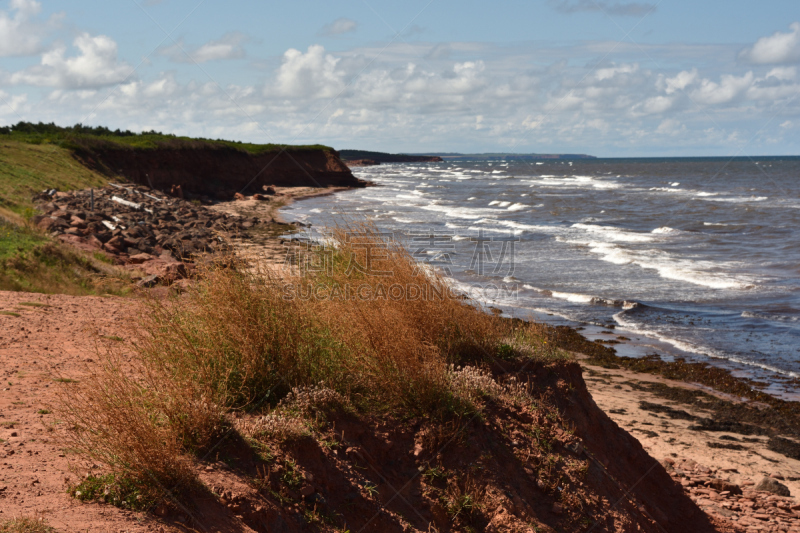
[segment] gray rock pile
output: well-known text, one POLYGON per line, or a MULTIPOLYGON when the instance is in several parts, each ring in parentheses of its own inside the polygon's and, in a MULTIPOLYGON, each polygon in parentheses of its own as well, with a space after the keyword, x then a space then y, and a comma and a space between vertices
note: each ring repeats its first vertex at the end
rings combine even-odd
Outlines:
POLYGON ((699 464, 690 459, 680 459, 666 458, 661 463, 677 483, 681 484, 690 497, 708 514, 718 519, 730 522, 736 531, 793 532, 800 533, 800 504, 790 496, 788 488, 777 480, 783 478, 779 473, 761 479, 757 485, 753 481, 741 482, 741 486, 724 479, 724 473, 699 464))
POLYGON ((228 239, 262 223, 259 219, 236 217, 214 211, 196 203, 173 197, 141 185, 112 185, 103 188, 68 192, 46 191, 35 197, 37 210, 42 213, 33 218, 33 222, 52 236, 88 251, 101 250, 111 257, 116 264, 135 265, 153 277, 183 278, 197 255, 229 251, 228 239), (186 263, 183 267, 173 263, 186 263))

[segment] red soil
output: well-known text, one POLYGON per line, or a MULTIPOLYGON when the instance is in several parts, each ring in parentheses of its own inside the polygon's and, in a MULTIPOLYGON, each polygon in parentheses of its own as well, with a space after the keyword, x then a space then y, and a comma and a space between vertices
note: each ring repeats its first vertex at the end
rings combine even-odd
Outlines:
POLYGON ((198 475, 210 491, 186 508, 166 504, 155 508, 159 515, 128 512, 105 504, 80 502, 67 495, 65 478, 74 483, 81 475, 100 471, 63 448, 68 429, 57 421, 57 392, 62 387, 82 386, 105 349, 125 350, 136 323, 138 305, 135 299, 55 296, 0 292, 0 310, 21 315, 0 315, 0 425, 0 521, 21 516, 41 516, 60 531, 334 531, 334 525, 356 531, 452 531, 471 525, 482 531, 554 531, 589 531, 702 532, 715 530, 710 520, 630 434, 620 429, 590 398, 577 363, 535 364, 527 368, 509 363, 493 370, 497 378, 513 376, 531 383, 542 397, 536 410, 505 402, 488 401, 483 415, 443 427, 425 419, 406 420, 338 415, 315 438, 305 437, 271 445, 267 459, 234 433, 209 457, 196 463, 198 475), (481 512, 449 516, 444 501, 469 490, 478 495, 481 512), (448 475, 441 478, 424 474, 437 466, 448 475), (548 442, 550 452, 542 452, 542 438, 548 442), (22 302, 43 304, 48 307, 25 306, 22 302), (285 482, 294 471, 296 484, 285 482), (64 383, 65 378, 83 383, 64 383))

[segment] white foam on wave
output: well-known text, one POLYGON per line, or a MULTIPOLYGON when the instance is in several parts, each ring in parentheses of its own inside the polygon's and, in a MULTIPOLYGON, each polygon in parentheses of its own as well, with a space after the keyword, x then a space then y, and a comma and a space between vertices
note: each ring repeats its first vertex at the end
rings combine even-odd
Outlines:
POLYGON ((759 368, 771 372, 796 378, 800 377, 800 373, 785 370, 769 365, 752 361, 745 360, 739 357, 723 353, 709 347, 694 344, 670 337, 655 329, 643 327, 627 319, 623 311, 612 316, 615 322, 623 328, 634 333, 653 338, 672 345, 682 351, 706 356, 714 359, 725 360, 735 363, 751 367, 759 368))
POLYGON ((572 225, 572 228, 580 229, 587 232, 600 235, 605 239, 614 242, 650 242, 655 238, 648 234, 643 234, 634 232, 611 226, 605 226, 590 224, 577 223, 572 225))
POLYGON ((511 205, 511 202, 505 201, 493 201, 488 204, 489 206, 493 206, 506 207, 511 205))
POLYGON ((622 265, 631 264, 646 269, 655 270, 660 277, 716 289, 726 289, 745 290, 754 288, 756 283, 752 280, 737 278, 720 272, 725 265, 708 261, 678 260, 659 250, 653 250, 631 251, 613 243, 589 241, 569 241, 556 237, 561 241, 588 247, 590 252, 601 256, 602 260, 613 264, 622 265))
POLYGON ((729 197, 727 198, 709 197, 703 199, 716 202, 737 203, 760 202, 768 200, 770 198, 762 196, 759 197, 753 196, 749 197, 729 197))
POLYGON ((783 322, 800 322, 800 317, 796 316, 792 316, 772 314, 759 313, 748 311, 744 311, 741 313, 741 317, 746 318, 756 318, 764 320, 776 321, 783 322))
POLYGON ((592 303, 594 297, 587 295, 575 293, 566 293, 562 292, 550 291, 552 297, 564 300, 575 303, 592 303))
POLYGON ((702 223, 706 226, 730 226, 730 224, 722 223, 717 223, 707 222, 702 223))
POLYGON ((474 220, 486 217, 496 216, 499 211, 492 209, 488 209, 461 207, 439 205, 434 203, 427 205, 419 206, 421 209, 431 211, 444 213, 445 217, 460 218, 471 220, 474 220))
POLYGON ((536 165, 544 165, 544 163, 542 162, 537 162, 536 165))
POLYGON ((695 196, 700 197, 709 197, 716 196, 720 193, 713 192, 709 192, 701 191, 696 193, 695 192, 695 196))
POLYGON ((519 211, 527 208, 528 206, 524 204, 520 203, 514 203, 514 204, 507 207, 508 212, 509 211, 519 211))
POLYGON ((682 231, 677 229, 666 226, 665 226, 654 229, 651 233, 656 234, 676 234, 683 233, 682 231))

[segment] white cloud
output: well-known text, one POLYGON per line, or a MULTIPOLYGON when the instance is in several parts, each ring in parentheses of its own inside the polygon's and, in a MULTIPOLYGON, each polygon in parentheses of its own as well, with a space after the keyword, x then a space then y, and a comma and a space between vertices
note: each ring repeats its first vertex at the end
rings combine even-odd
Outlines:
POLYGON ((341 60, 325 53, 324 47, 320 45, 311 45, 305 54, 297 49, 289 49, 285 54, 277 75, 277 87, 278 93, 285 96, 304 97, 320 97, 327 98, 337 95, 344 87, 344 72, 336 67, 341 60))
POLYGON ((649 98, 635 108, 634 111, 649 115, 650 114, 661 114, 669 110, 673 106, 675 99, 671 97, 663 96, 656 96, 649 98))
POLYGON ((64 88, 91 88, 115 84, 124 81, 132 71, 131 66, 117 60, 117 44, 112 38, 103 35, 92 37, 86 32, 75 38, 73 45, 81 52, 78 56, 66 57, 66 47, 58 46, 42 54, 40 65, 32 66, 11 76, 11 83, 64 88))
POLYGON ((688 86, 696 80, 698 73, 697 69, 695 68, 690 71, 681 71, 677 76, 666 79, 666 86, 665 90, 666 94, 672 94, 678 91, 684 90, 688 86))
POLYGON ((791 31, 787 33, 777 32, 768 37, 762 37, 751 47, 747 48, 740 53, 740 59, 749 62, 757 64, 780 64, 800 62, 800 22, 795 22, 790 25, 791 31))
POLYGON ((613 78, 618 74, 625 74, 634 73, 638 70, 639 66, 638 64, 624 64, 622 65, 598 69, 595 75, 596 79, 600 81, 613 78))
POLYGON ((41 39, 43 32, 39 24, 34 19, 41 11, 41 3, 31 0, 12 0, 10 4, 11 10, 15 12, 13 16, 8 12, 0 12, 0 57, 33 55, 41 51, 41 39))
POLYGON ((356 31, 358 24, 356 21, 348 18, 340 18, 327 24, 320 30, 319 35, 324 36, 336 36, 356 31))
POLYGON ((753 85, 754 77, 753 72, 748 72, 744 76, 738 77, 731 75, 722 75, 718 84, 707 79, 702 80, 699 87, 692 92, 691 96, 693 100, 701 104, 712 105, 722 104, 731 102, 742 94, 753 85))
POLYGON ((767 73, 766 77, 767 79, 772 78, 782 81, 792 80, 796 78, 797 74, 797 69, 794 67, 777 67, 772 69, 767 73))
POLYGON ((162 55, 169 56, 170 60, 180 63, 204 63, 210 61, 237 59, 245 57, 245 52, 242 44, 247 41, 247 37, 241 33, 235 32, 231 32, 226 34, 221 38, 217 40, 212 40, 199 47, 192 47, 186 46, 182 40, 170 46, 165 47, 158 52, 162 55))

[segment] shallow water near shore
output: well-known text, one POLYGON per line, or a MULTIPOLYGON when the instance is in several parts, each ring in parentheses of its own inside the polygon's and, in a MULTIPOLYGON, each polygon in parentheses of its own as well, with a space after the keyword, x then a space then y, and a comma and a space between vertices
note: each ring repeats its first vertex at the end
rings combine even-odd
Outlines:
POLYGON ((448 270, 457 287, 515 316, 531 317, 555 324, 585 324, 588 337, 622 342, 614 345, 620 355, 655 354, 714 362, 738 373, 770 382, 777 392, 783 379, 800 376, 800 158, 745 158, 737 159, 626 159, 460 162, 385 165, 356 169, 355 175, 379 185, 295 204, 285 210, 286 217, 324 228, 348 217, 370 217, 381 230, 398 234, 419 259, 448 270))

